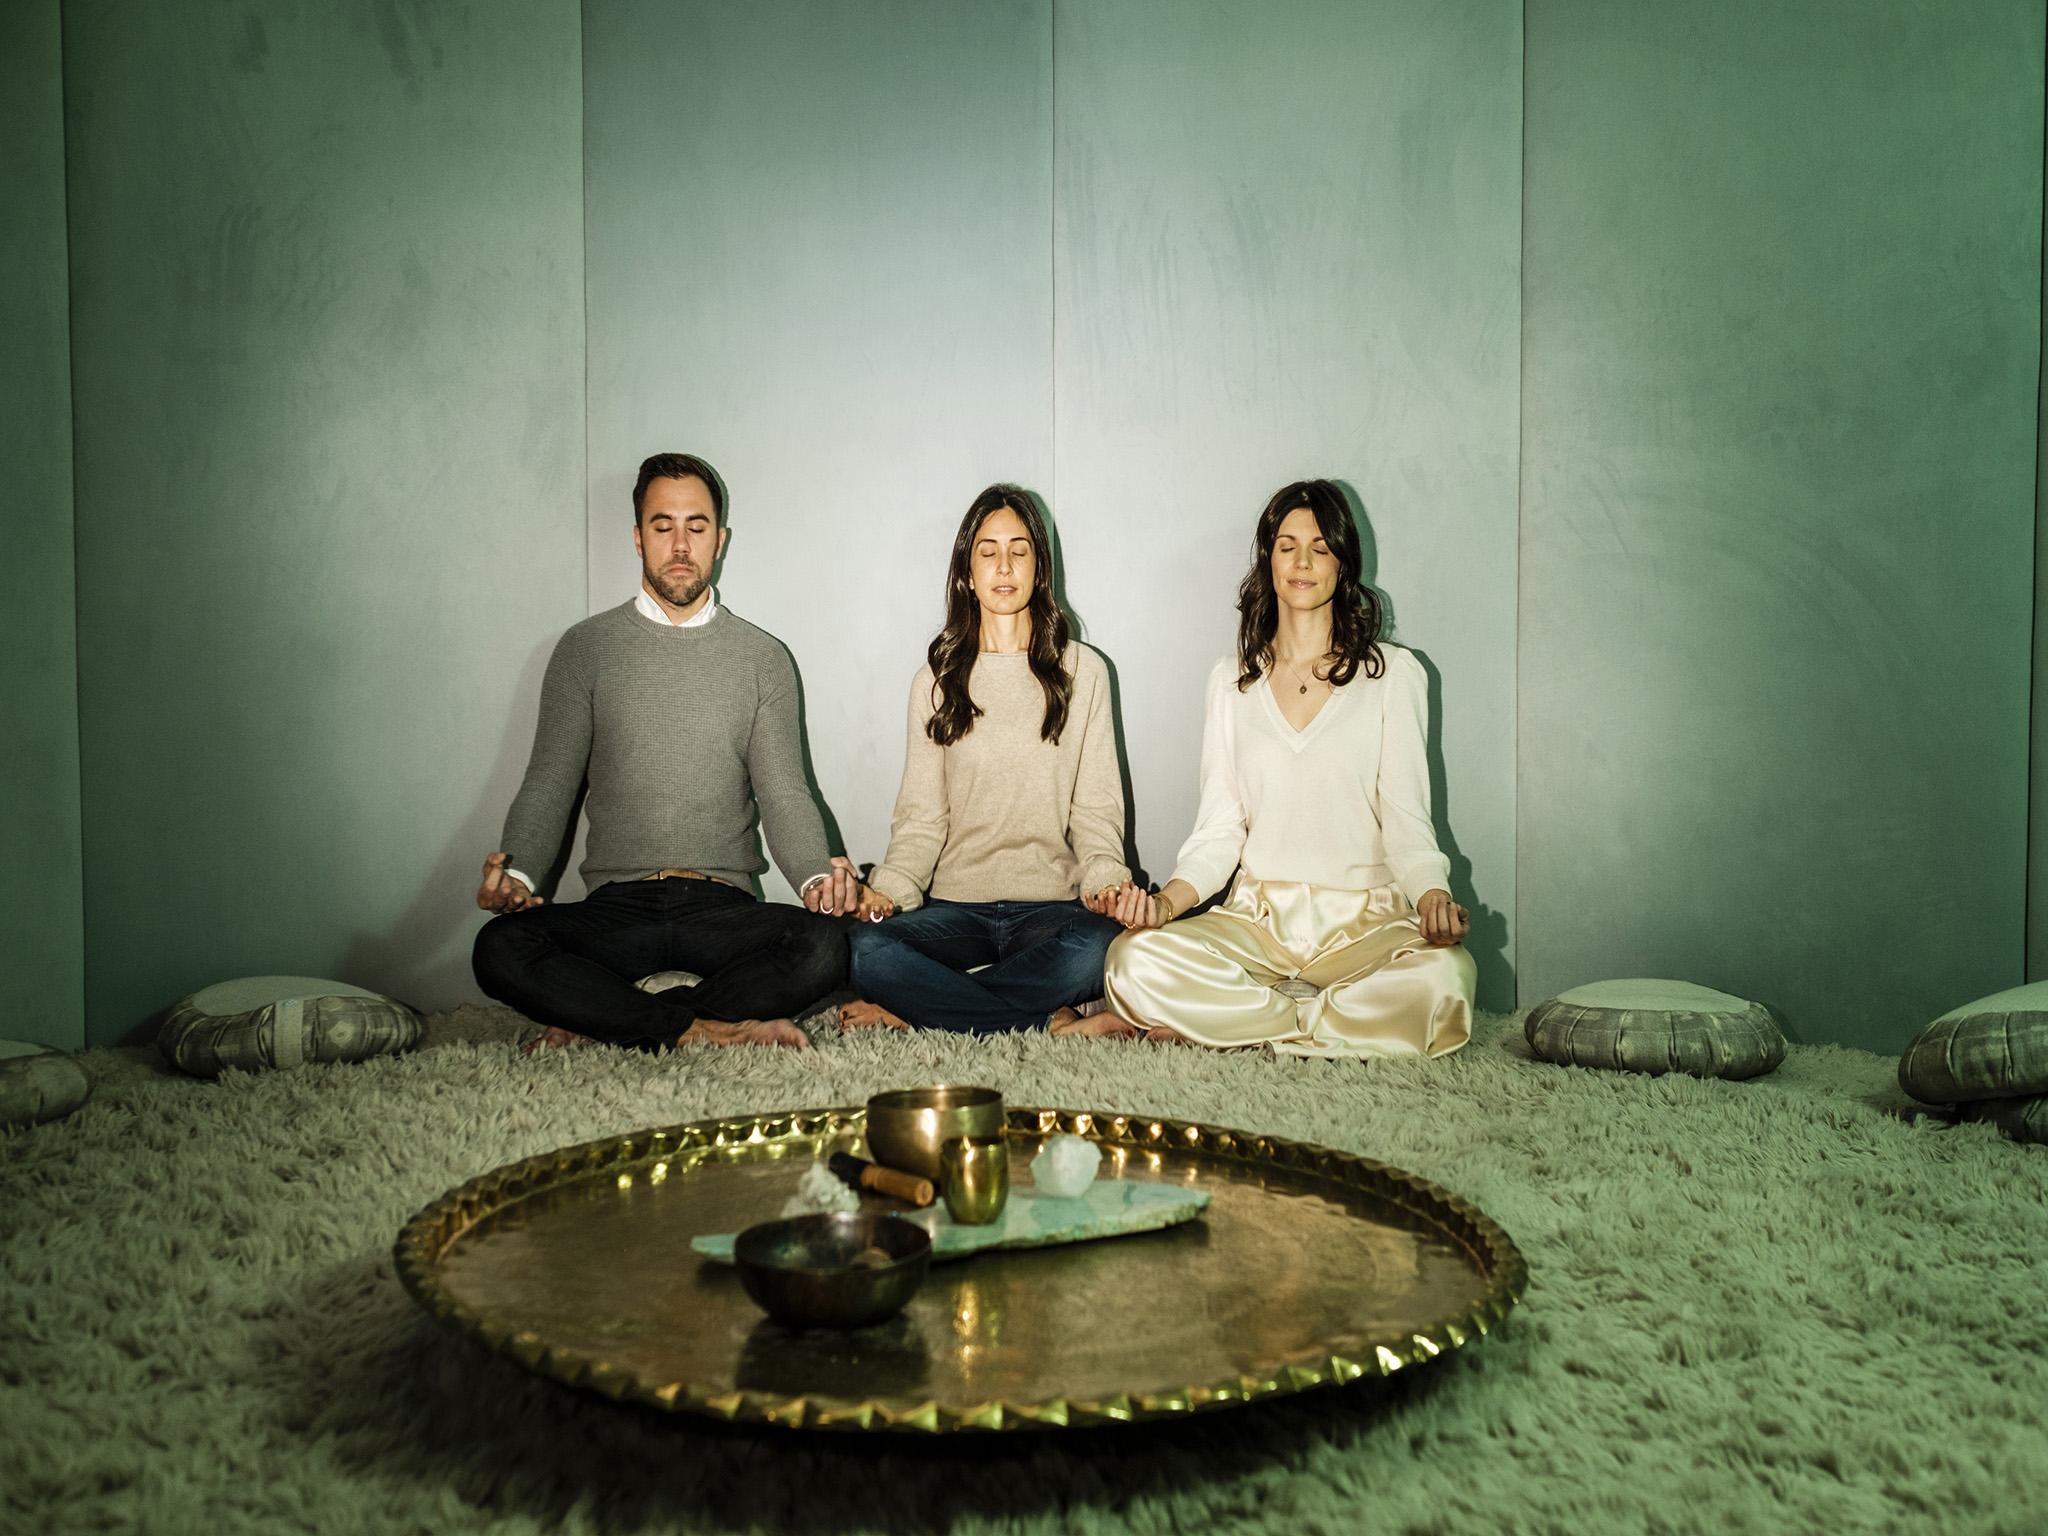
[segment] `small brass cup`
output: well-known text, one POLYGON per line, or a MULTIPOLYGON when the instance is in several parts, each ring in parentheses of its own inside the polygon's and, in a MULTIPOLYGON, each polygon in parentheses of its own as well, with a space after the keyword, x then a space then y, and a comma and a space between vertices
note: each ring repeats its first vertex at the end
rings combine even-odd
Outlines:
POLYGON ((990 1137, 953 1137, 943 1142, 940 1151, 941 1188, 946 1208, 955 1221, 964 1225, 986 1225, 998 1220, 1006 1205, 1010 1182, 1009 1153, 1006 1140, 1001 1135, 990 1137))

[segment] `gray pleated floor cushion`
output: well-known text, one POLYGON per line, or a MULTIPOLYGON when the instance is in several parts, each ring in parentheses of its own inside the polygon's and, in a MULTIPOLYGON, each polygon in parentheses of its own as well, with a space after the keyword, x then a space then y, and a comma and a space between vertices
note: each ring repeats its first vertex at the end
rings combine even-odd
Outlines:
POLYGON ((2048 981, 2002 991, 1951 1011, 1924 1028, 1903 1052, 1898 1073, 1901 1089, 1925 1103, 1960 1105, 1966 1119, 1992 1122, 2014 1140, 2048 1144, 2048 981))
POLYGON ((60 1118, 73 1112, 88 1099, 91 1085, 72 1056, 35 1043, 0 1040, 0 1128, 30 1125, 60 1118))
POLYGON ((159 1050, 170 1063, 195 1076, 212 1077, 230 1068, 252 1071, 294 1067, 307 1062, 354 1062, 376 1055, 395 1054, 418 1044, 422 1023, 409 1007, 386 997, 345 983, 302 977, 255 977, 224 982, 195 993, 171 1009, 158 1035, 159 1050))
POLYGON ((1569 990, 1529 1012, 1524 1035, 1537 1056, 1559 1064, 1650 1073, 1684 1072, 1695 1076, 1742 1079, 1768 1072, 1783 1062, 1786 1038, 1763 1006, 1689 982, 1661 979, 1631 979, 1598 982, 1569 990))
POLYGON ((1907 1047, 1900 1061, 1899 1082, 1904 1091, 1923 1102, 1941 1104, 2048 1095, 2048 981, 2004 991, 1954 1009, 1924 1028, 1907 1047))

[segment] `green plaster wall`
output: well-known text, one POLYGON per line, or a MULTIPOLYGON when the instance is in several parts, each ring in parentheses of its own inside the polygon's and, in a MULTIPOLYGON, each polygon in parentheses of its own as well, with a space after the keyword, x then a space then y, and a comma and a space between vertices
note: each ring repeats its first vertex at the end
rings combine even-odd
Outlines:
POLYGON ((1353 485, 1395 629, 1437 672, 1439 821, 1479 923, 1483 1003, 1529 1002, 1596 975, 1679 973, 1773 1002, 1801 1036, 1891 1049, 1935 1011, 2048 968, 2048 644, 2033 610, 2048 577, 2039 492, 2043 12, 2033 0, 1986 0, 1964 28, 1938 0, 1821 5, 1153 0, 879 0, 346 7, 264 0, 202 8, 28 0, 0 18, 0 318, 7 510, 5 819, 15 977, 37 1003, 21 1032, 63 1043, 120 1038, 190 987, 236 971, 332 971, 431 1005, 469 997, 470 893, 524 762, 540 668, 564 626, 632 591, 625 493, 645 452, 694 447, 724 469, 735 499, 724 598, 789 642, 804 676, 814 766, 850 852, 879 854, 897 781, 903 689, 937 620, 946 539, 983 482, 1022 479, 1050 503, 1070 602, 1117 670, 1140 861, 1164 875, 1192 814, 1201 674, 1230 643, 1231 598, 1255 509, 1282 479, 1323 472, 1353 485))
POLYGON ((84 1027, 70 390, 63 108, 59 0, 18 0, 0 8, 0 339, 0 467, 0 525, 5 527, 5 554, 0 559, 0 803, 1 933, 6 934, 8 1011, 0 1035, 72 1049, 84 1043, 84 1027))
MULTIPOLYGON (((911 678, 939 621, 946 561, 957 522, 983 485, 1007 478, 1051 496, 1051 14, 1046 0, 964 5, 951 0, 776 0, 758 5, 621 0, 586 13, 590 605, 595 611, 629 599, 639 580, 630 542, 630 489, 639 460, 657 450, 701 452, 729 483, 732 537, 718 588, 721 600, 786 643, 799 666, 816 780, 854 858, 881 858, 902 763, 904 709, 911 678)), ((788 889, 772 869, 763 884, 776 897, 788 889)))
POLYGON ((1798 1035, 1891 1050, 1937 1012, 2021 978, 2026 871, 2028 697, 2042 230, 2042 6, 2027 0, 1972 5, 1967 26, 1944 0, 1785 6, 1765 0, 1668 8, 1620 0, 1555 0, 1529 9, 1520 630, 1520 951, 1525 1001, 1601 975, 1677 974, 1776 1004, 1798 1035))
POLYGON ((524 760, 544 642, 583 608, 579 9, 573 0, 524 0, 487 6, 259 4, 191 6, 80 0, 66 9, 65 64, 70 141, 89 1035, 119 1037, 196 985, 243 972, 338 974, 428 1005, 466 998, 475 883, 524 760))
POLYGON ((1311 475, 1348 481, 1365 513, 1368 576, 1390 600, 1394 638, 1420 653, 1434 675, 1436 806, 1457 894, 1474 905, 1482 1005, 1508 1008, 1514 999, 1514 707, 1521 9, 1513 0, 1358 5, 1331 0, 1256 5, 1125 0, 1123 4, 1061 3, 1057 11, 1056 508, 1067 530, 1069 591, 1091 634, 1118 665, 1141 857, 1162 881, 1194 819, 1203 683, 1211 663, 1234 646, 1236 593, 1259 509, 1282 483, 1311 475))

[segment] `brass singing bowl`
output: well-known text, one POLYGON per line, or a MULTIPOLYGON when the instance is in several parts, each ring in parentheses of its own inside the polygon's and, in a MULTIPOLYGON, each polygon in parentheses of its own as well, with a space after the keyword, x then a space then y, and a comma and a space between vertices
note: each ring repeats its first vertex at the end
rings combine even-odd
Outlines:
POLYGON ((1006 1131, 1002 1094, 987 1087, 943 1084, 876 1094, 867 1101, 865 1132, 870 1154, 875 1162, 938 1182, 941 1178, 941 1147, 953 1138, 1001 1138, 1006 1131))
POLYGON ((775 1320, 795 1328, 858 1329, 883 1321, 901 1311, 922 1283, 931 1260, 931 1239, 924 1229, 897 1216, 877 1212, 813 1214, 758 1224, 738 1234, 734 1260, 747 1294, 775 1320))

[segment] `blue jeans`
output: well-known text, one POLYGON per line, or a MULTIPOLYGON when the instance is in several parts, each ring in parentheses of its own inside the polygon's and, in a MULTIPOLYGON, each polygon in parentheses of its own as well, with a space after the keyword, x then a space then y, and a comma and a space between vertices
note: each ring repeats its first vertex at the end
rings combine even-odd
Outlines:
POLYGON ((966 903, 932 900, 922 907, 875 924, 855 924, 849 935, 852 986, 858 994, 915 1026, 971 1033, 997 1033, 1043 1028, 1055 1010, 1102 996, 1105 953, 1122 926, 1075 901, 966 903), (968 968, 987 967, 970 976, 968 968))

